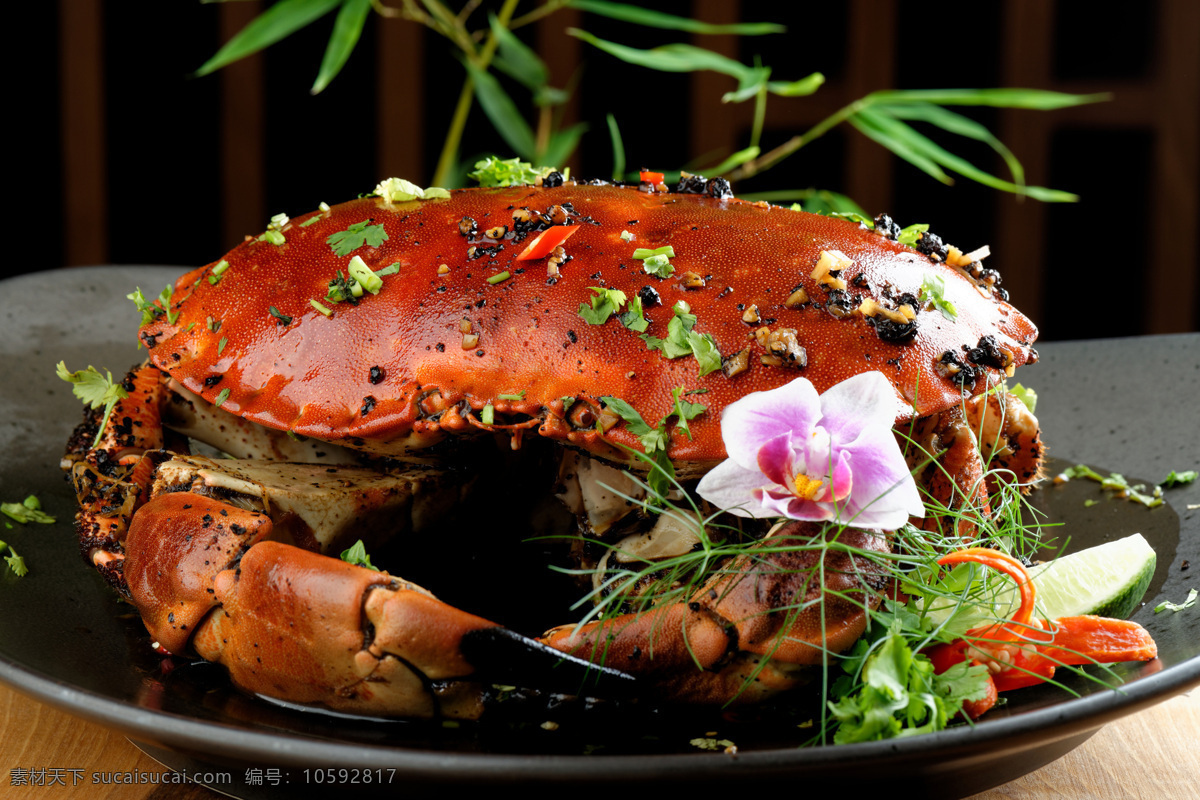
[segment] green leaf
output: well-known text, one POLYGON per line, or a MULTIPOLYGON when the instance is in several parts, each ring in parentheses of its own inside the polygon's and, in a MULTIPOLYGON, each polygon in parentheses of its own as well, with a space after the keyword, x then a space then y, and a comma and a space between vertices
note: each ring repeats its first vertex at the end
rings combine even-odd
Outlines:
POLYGON ((623 326, 629 329, 640 333, 646 331, 650 322, 644 316, 644 310, 642 300, 639 295, 634 294, 630 300, 628 309, 619 316, 619 320, 623 326))
POLYGON ((674 414, 677 418, 676 428, 685 433, 690 441, 692 437, 687 422, 708 410, 703 404, 695 403, 681 399, 684 392, 683 387, 676 387, 672 392, 674 403, 674 414))
POLYGON ((324 90, 344 66, 360 38, 370 7, 371 0, 344 0, 337 17, 315 81, 310 91, 314 96, 324 90))
POLYGON ((1183 603, 1175 603, 1171 601, 1164 601, 1155 606, 1154 612, 1157 614, 1164 610, 1168 610, 1172 612, 1178 612, 1197 605, 1197 599, 1200 592, 1195 588, 1191 588, 1187 597, 1183 603))
POLYGON ((634 48, 600 39, 585 31, 572 28, 567 33, 583 40, 625 62, 650 69, 669 72, 692 72, 706 70, 719 72, 743 80, 753 80, 756 74, 755 69, 728 58, 712 51, 686 44, 667 44, 648 50, 634 48))
POLYGON ((61 361, 57 365, 57 374, 59 378, 72 384, 72 390, 75 396, 92 409, 97 409, 105 405, 128 397, 128 393, 121 384, 113 381, 111 373, 106 371, 106 375, 102 375, 91 365, 85 370, 70 372, 65 368, 65 362, 61 361))
POLYGON ((23 577, 28 574, 28 569, 22 557, 18 555, 14 548, 9 546, 10 555, 4 556, 6 562, 18 578, 23 577))
POLYGON ((494 14, 488 13, 490 29, 498 41, 498 51, 492 62, 493 66, 518 81, 531 90, 536 90, 548 83, 548 68, 539 56, 498 20, 494 14))
POLYGON ((760 154, 761 150, 758 146, 752 146, 736 152, 732 154, 718 164, 712 167, 704 169, 703 172, 713 175, 718 175, 734 169, 742 164, 755 158, 760 154))
POLYGON ((963 105, 1050 110, 1110 100, 1113 95, 1105 93, 1081 95, 1022 88, 994 88, 986 89, 885 90, 871 93, 863 99, 872 103, 923 102, 941 105, 963 105))
POLYGON ((808 96, 816 92, 826 82, 823 73, 815 72, 805 77, 791 82, 770 81, 767 85, 768 91, 781 96, 790 97, 808 96))
POLYGON ((370 558, 366 551, 363 541, 360 538, 356 543, 349 548, 343 551, 340 555, 340 559, 347 563, 358 566, 364 567, 374 571, 380 571, 371 562, 370 558))
POLYGON ((336 255, 344 257, 365 244, 374 247, 378 247, 389 238, 382 224, 370 225, 371 220, 367 219, 351 225, 345 230, 336 232, 327 237, 326 241, 336 255))
POLYGON ((636 436, 642 437, 656 430, 647 424, 642 416, 628 402, 613 396, 605 396, 600 398, 606 406, 624 420, 628 429, 636 436))
POLYGON ((35 495, 30 495, 21 503, 0 503, 0 512, 21 524, 37 523, 46 524, 52 524, 56 522, 55 518, 42 511, 40 503, 35 495))
POLYGON ((1009 149, 984 126, 962 115, 936 105, 926 103, 872 105, 875 110, 883 112, 897 119, 924 121, 952 133, 986 143, 1002 157, 1013 176, 1013 181, 1019 185, 1024 185, 1024 171, 1022 166, 1009 149))
POLYGON ((196 71, 195 76, 203 76, 265 48, 283 39, 327 14, 340 4, 342 0, 280 0, 254 19, 196 71))
MULTIPOLYGON (((942 165, 968 178, 993 188, 1018 194, 1027 195, 1046 202, 1071 202, 1079 200, 1074 194, 1044 188, 1019 185, 999 178, 976 167, 966 160, 947 151, 905 123, 875 109, 862 109, 852 117, 852 122, 856 119, 875 129, 894 142, 899 142, 904 149, 922 159, 942 165)), ((888 147, 917 166, 922 165, 894 148, 888 147)))
POLYGON ((753 36, 786 32, 786 27, 772 23, 754 23, 712 24, 631 5, 600 0, 567 0, 567 5, 582 11, 644 26, 703 34, 729 34, 753 36))
POLYGON ((869 110, 864 109, 849 116, 848 120, 857 130, 923 171, 938 181, 948 185, 953 184, 953 180, 940 168, 936 162, 916 149, 910 140, 896 138, 884 123, 887 118, 871 114, 869 110))
POLYGON ((1195 482, 1200 475, 1196 470, 1191 470, 1179 472, 1171 470, 1167 477, 1157 485, 1164 489, 1173 488, 1195 482))
POLYGON ((612 179, 616 181, 622 180, 626 169, 626 160, 623 142, 617 123, 613 114, 606 114, 608 128, 612 145, 613 160, 612 179))
POLYGON ((596 293, 590 300, 590 307, 586 304, 580 304, 578 314, 587 323, 593 325, 600 325, 605 323, 611 315, 618 312, 620 308, 626 301, 626 294, 619 290, 596 287, 588 287, 591 291, 596 293))
POLYGON ((475 93, 481 107, 499 134, 518 156, 525 158, 533 158, 536 150, 536 140, 532 130, 512 100, 493 76, 468 61, 464 63, 474 85, 475 93))
POLYGON ((919 291, 918 296, 920 300, 932 303, 935 308, 939 310, 946 319, 953 322, 957 319, 957 311, 953 303, 945 298, 945 286, 944 279, 940 276, 931 274, 926 276, 919 291))
POLYGON ((489 156, 473 164, 476 170, 467 176, 477 181, 482 188, 521 185, 531 185, 539 178, 554 170, 553 166, 535 168, 529 163, 516 158, 502 160, 495 156, 489 156))
POLYGON ((739 86, 735 91, 726 93, 722 96, 722 103, 739 103, 757 96, 761 92, 766 90, 771 72, 771 68, 763 67, 752 67, 747 74, 739 78, 739 86))
POLYGON ((551 164, 566 163, 576 148, 582 135, 587 131, 588 127, 587 123, 578 123, 568 128, 553 133, 544 151, 539 154, 538 161, 551 164))

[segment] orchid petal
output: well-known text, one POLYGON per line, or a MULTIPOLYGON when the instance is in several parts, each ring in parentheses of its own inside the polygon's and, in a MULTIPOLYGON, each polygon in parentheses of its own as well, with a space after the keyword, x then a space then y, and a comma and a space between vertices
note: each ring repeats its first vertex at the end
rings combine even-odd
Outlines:
POLYGON ((788 486, 797 472, 793 467, 793 456, 792 431, 785 432, 765 442, 759 450, 756 461, 760 471, 769 481, 777 485, 788 486))
POLYGON ((729 457, 746 469, 756 469, 758 452, 765 442, 789 431, 809 431, 820 417, 820 397, 809 381, 801 378, 776 389, 750 394, 727 407, 722 416, 721 423, 722 435, 729 457))
POLYGON ((839 431, 839 443, 849 444, 859 437, 862 431, 873 427, 891 430, 898 415, 905 411, 891 383, 879 372, 869 372, 854 376, 832 387, 821 395, 821 422, 827 429, 839 431))

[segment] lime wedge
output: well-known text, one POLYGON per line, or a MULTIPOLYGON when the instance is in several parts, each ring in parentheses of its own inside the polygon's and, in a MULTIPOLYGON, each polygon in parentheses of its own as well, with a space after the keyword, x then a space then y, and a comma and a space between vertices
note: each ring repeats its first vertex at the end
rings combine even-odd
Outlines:
POLYGON ((1089 614, 1123 619, 1128 617, 1136 610, 1150 583, 1156 567, 1156 553, 1140 533, 1064 556, 1046 564, 1033 567, 1030 571, 1037 594, 1038 614, 1048 619, 1089 614))
MULTIPOLYGON (((1093 615, 1125 619, 1136 610, 1149 585, 1156 567, 1156 553, 1140 533, 1100 545, 1029 568, 1036 592, 1036 619, 1052 619, 1071 616, 1093 615)), ((960 606, 950 598, 934 598, 929 601, 927 615, 935 625, 947 624, 947 632, 958 633, 1011 616, 1020 602, 1016 588, 1010 579, 989 576, 989 588, 982 593, 991 601, 985 606, 971 605, 960 606)))

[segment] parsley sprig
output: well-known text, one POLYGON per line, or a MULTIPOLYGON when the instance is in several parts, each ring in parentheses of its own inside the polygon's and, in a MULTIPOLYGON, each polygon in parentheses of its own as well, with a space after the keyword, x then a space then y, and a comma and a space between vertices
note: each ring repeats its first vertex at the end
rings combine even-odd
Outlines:
POLYGON ((104 407, 104 413, 99 425, 92 447, 96 447, 99 443, 113 408, 118 401, 128 397, 128 393, 120 383, 114 382, 110 371, 103 375, 93 367, 89 365, 86 370, 71 372, 65 367, 65 362, 61 361, 57 365, 57 374, 59 378, 72 384, 72 390, 76 397, 93 410, 104 407))

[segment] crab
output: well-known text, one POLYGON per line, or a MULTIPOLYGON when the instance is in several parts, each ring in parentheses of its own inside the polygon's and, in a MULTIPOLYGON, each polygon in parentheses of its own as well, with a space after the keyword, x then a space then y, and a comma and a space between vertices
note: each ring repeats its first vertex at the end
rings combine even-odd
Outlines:
MULTIPOLYGON (((389 538, 443 536, 444 511, 468 501, 481 448, 553 445, 563 456, 556 487, 591 541, 630 551, 634 539, 671 539, 669 514, 639 522, 637 490, 648 470, 640 430, 672 415, 682 392, 702 392, 703 413, 665 432, 665 456, 681 486, 701 476, 726 457, 720 429, 721 410, 745 395, 806 377, 820 392, 860 372, 881 371, 891 384, 898 435, 940 458, 913 461, 932 496, 946 504, 988 509, 980 442, 1021 483, 1037 476, 1042 452, 1036 421, 1003 393, 1003 379, 1034 358, 1035 325, 1009 304, 994 272, 926 232, 913 242, 885 215, 870 224, 734 199, 725 181, 686 176, 671 191, 657 179, 630 186, 574 183, 553 172, 536 185, 408 194, 386 181, 375 194, 289 220, 283 215, 218 261, 184 275, 147 313, 138 335, 150 358, 124 380, 126 392, 104 424, 94 411, 77 430, 65 460, 79 498, 78 530, 82 555, 136 606, 158 647, 223 663, 237 686, 268 697, 369 715, 477 718, 487 706, 487 683, 509 664, 506 682, 540 683, 564 661, 571 681, 586 673, 672 701, 715 703, 761 700, 803 682, 803 671, 859 637, 874 599, 832 601, 798 614, 776 613, 799 599, 878 597, 879 571, 843 551, 824 556, 825 585, 811 580, 812 554, 749 555, 703 583, 693 597, 603 624, 561 626, 533 639, 445 603, 417 584, 336 557, 359 539, 370 549, 389 538), (194 454, 188 440, 207 442, 233 459, 194 454), (646 426, 616 412, 616 399, 636 411, 646 426)), ((769 532, 771 544, 823 535, 817 524, 795 522, 769 532)), ((886 531, 851 531, 854 548, 887 552, 886 531)), ((580 561, 601 570, 594 552, 580 561)))

